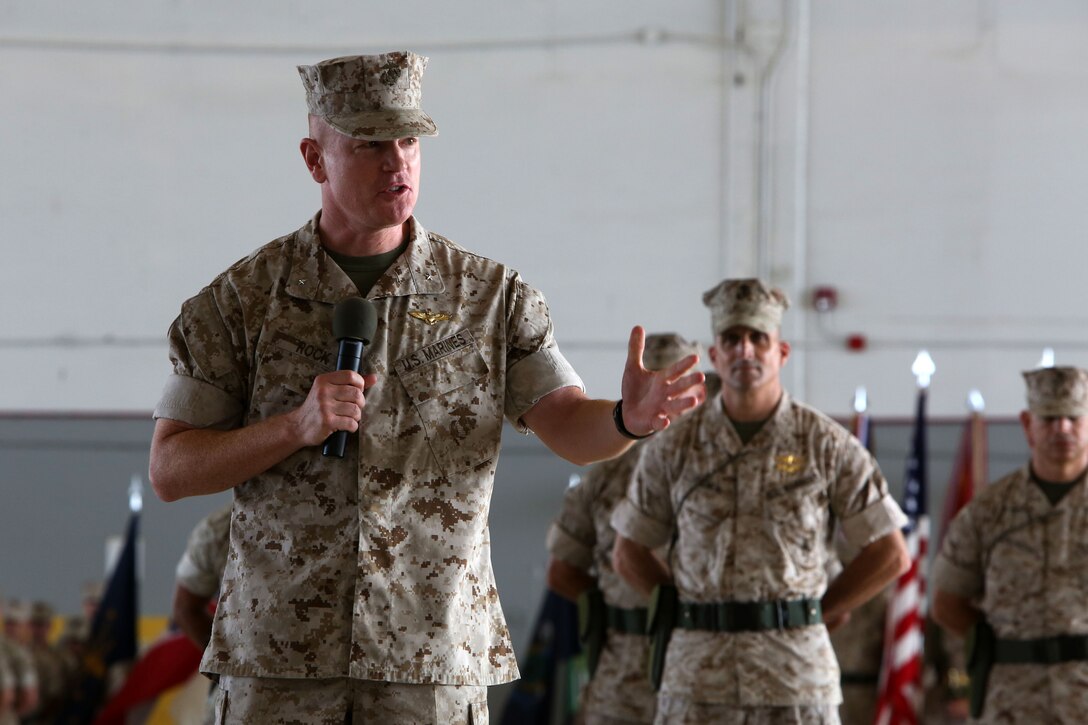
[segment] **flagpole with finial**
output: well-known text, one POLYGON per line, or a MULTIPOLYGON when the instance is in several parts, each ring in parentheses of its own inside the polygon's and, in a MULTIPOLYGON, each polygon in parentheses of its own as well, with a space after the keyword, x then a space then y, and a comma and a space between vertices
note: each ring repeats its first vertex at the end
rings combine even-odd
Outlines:
POLYGON ((858 386, 855 390, 853 402, 853 408, 855 412, 852 423, 852 431, 856 438, 861 442, 864 447, 869 448, 869 429, 870 423, 865 414, 868 406, 867 393, 865 386, 858 386))
POLYGON ((1055 352, 1053 348, 1049 347, 1045 347, 1042 351, 1041 357, 1037 367, 1042 368, 1050 368, 1055 366, 1055 352))
POLYGON ((868 403, 867 398, 867 392, 865 386, 858 386, 855 391, 853 406, 856 413, 860 415, 866 412, 868 403))
POLYGON ((986 482, 987 460, 987 445, 983 414, 985 407, 985 401, 979 389, 973 389, 969 391, 967 403, 971 416, 972 491, 977 493, 986 482))
POLYGON ((922 349, 917 355, 912 365, 911 370, 916 379, 917 387, 922 390, 928 390, 932 377, 935 372, 936 367, 934 362, 927 350, 922 349))
POLYGON ((137 474, 133 474, 130 480, 128 491, 130 512, 136 514, 141 512, 142 508, 143 494, 142 496, 143 484, 142 477, 137 474))

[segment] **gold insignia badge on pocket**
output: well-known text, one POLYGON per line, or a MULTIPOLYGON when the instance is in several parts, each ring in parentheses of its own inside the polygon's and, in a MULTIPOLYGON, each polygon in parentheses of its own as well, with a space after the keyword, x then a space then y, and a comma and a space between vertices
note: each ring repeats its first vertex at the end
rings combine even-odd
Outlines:
POLYGON ((789 474, 794 474, 800 472, 804 467, 805 461, 804 456, 792 454, 781 454, 776 456, 775 465, 777 471, 789 474))
POLYGON ((435 313, 415 310, 411 310, 407 313, 412 317, 422 321, 429 325, 433 325, 440 321, 448 321, 452 319, 447 313, 435 313))

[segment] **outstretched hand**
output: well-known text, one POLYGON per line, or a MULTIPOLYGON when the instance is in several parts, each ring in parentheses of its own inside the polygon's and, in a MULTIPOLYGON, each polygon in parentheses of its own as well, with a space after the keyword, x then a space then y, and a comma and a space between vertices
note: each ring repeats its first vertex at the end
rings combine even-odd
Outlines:
POLYGON ((640 325, 632 328, 621 388, 623 401, 623 421, 627 430, 636 435, 645 435, 666 429, 672 421, 701 404, 706 397, 705 376, 701 371, 690 372, 700 359, 695 354, 689 355, 665 369, 658 371, 647 370, 642 364, 646 333, 640 325))

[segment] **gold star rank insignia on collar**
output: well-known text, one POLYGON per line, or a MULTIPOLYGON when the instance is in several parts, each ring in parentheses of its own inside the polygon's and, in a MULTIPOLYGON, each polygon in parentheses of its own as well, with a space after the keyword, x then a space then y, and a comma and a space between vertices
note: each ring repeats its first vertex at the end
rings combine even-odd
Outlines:
POLYGON ((787 474, 795 474, 802 470, 806 461, 803 456, 794 454, 779 454, 775 460, 775 466, 776 470, 787 474))
POLYGON ((447 313, 438 313, 414 310, 410 310, 408 313, 411 317, 422 321, 429 325, 433 325, 440 321, 448 321, 452 319, 447 313))

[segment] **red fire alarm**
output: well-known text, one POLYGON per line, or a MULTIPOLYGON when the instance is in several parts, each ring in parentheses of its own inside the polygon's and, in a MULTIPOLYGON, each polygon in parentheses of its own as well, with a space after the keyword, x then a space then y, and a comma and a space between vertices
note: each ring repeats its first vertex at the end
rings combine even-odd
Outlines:
POLYGON ((853 352, 859 352, 865 350, 867 346, 867 338, 862 334, 858 333, 854 333, 846 336, 846 345, 847 349, 853 352))
POLYGON ((837 306, 837 289, 829 286, 821 286, 813 289, 812 296, 812 303, 815 310, 821 313, 833 311, 837 306))

